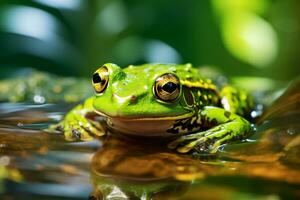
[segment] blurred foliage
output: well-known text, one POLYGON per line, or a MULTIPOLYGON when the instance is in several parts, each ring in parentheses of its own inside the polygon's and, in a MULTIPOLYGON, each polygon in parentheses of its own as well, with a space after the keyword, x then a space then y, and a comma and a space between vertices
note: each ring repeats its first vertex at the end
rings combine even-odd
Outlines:
POLYGON ((72 77, 64 78, 54 75, 33 70, 23 69, 14 74, 13 73, 13 78, 5 79, 0 81, 0 102, 34 102, 40 104, 46 103, 69 102, 67 103, 77 102, 83 99, 87 98, 93 94, 93 91, 90 85, 90 81, 84 78, 74 78, 72 77))
POLYGON ((218 0, 202 1, 190 0, 184 1, 176 0, 170 1, 104 0, 34 0, 30 1, 20 0, 1 0, 0 5, 0 71, 0 78, 3 78, 17 69, 29 67, 64 75, 89 76, 101 63, 112 62, 124 66, 149 62, 192 63, 196 66, 205 65, 213 65, 218 67, 227 74, 232 75, 265 76, 273 79, 286 80, 292 79, 299 74, 299 61, 298 56, 300 40, 300 11, 300 2, 296 0, 218 0))

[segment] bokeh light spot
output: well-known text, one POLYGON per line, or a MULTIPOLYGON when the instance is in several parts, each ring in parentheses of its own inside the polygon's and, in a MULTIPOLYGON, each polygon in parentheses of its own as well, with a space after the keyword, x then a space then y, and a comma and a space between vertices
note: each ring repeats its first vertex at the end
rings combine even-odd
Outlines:
POLYGON ((152 40, 148 42, 147 42, 145 46, 145 56, 146 62, 153 63, 157 63, 155 62, 162 63, 179 63, 181 62, 181 58, 179 54, 174 48, 167 44, 161 41, 156 40, 152 40))
POLYGON ((120 32, 127 26, 128 22, 124 6, 121 2, 117 1, 114 1, 103 8, 103 9, 99 14, 96 20, 96 23, 100 25, 99 27, 101 32, 106 32, 112 34, 116 34, 120 32))
POLYGON ((256 67, 264 67, 270 64, 275 59, 278 52, 278 39, 276 34, 272 26, 266 21, 262 18, 257 15, 250 13, 235 13, 233 14, 227 15, 223 22, 222 31, 224 43, 227 48, 235 57, 256 67))
POLYGON ((79 8, 81 4, 82 0, 34 0, 37 2, 41 4, 46 5, 52 7, 64 9, 70 9, 74 10, 79 8))
POLYGON ((38 38, 43 40, 52 39, 56 30, 56 22, 55 18, 46 12, 39 9, 25 6, 13 6, 4 8, 1 12, 3 17, 1 21, 2 28, 7 31, 18 34, 38 38))

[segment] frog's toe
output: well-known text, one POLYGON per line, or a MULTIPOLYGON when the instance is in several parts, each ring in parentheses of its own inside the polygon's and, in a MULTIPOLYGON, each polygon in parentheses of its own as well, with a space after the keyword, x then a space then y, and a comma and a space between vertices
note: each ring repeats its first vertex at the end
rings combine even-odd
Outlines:
POLYGON ((183 153, 187 153, 196 147, 200 144, 203 144, 204 143, 204 139, 201 138, 201 139, 196 140, 189 143, 183 146, 178 147, 177 150, 178 152, 183 153))
POLYGON ((175 147, 178 152, 181 153, 187 153, 191 151, 197 152, 200 153, 216 153, 219 148, 221 144, 217 141, 214 141, 206 137, 201 138, 197 139, 196 139, 187 143, 186 142, 179 144, 175 147))
POLYGON ((63 129, 63 125, 61 122, 57 124, 56 124, 51 125, 47 128, 43 130, 50 133, 57 132, 63 132, 64 128, 63 129))
POLYGON ((98 136, 103 136, 105 133, 104 129, 97 122, 85 119, 79 119, 81 120, 73 121, 65 120, 57 124, 49 126, 45 131, 49 132, 50 133, 59 132, 63 133, 66 140, 69 141, 88 141, 94 139, 93 135, 98 136))
POLYGON ((191 145, 194 143, 192 142, 189 141, 194 141, 195 143, 195 139, 196 141, 200 138, 206 133, 204 132, 200 132, 198 133, 187 135, 182 136, 173 141, 168 144, 168 148, 173 149, 177 148, 178 146, 182 146, 188 143, 192 143, 191 145))
POLYGON ((87 121, 89 122, 84 125, 84 129, 93 134, 97 136, 101 136, 105 135, 105 131, 101 125, 100 126, 99 122, 94 121, 90 120, 87 121))
POLYGON ((184 141, 181 143, 178 142, 180 141, 176 141, 176 145, 175 143, 171 143, 169 144, 169 148, 176 149, 180 153, 187 153, 191 151, 192 150, 199 152, 205 152, 209 151, 209 146, 207 142, 205 137, 201 138, 188 141, 184 141))
POLYGON ((64 127, 64 131, 65 139, 68 141, 88 141, 93 139, 93 138, 89 133, 89 132, 85 130, 82 126, 73 124, 68 124, 64 127))
POLYGON ((106 133, 105 132, 99 123, 99 122, 94 121, 90 119, 88 119, 82 116, 76 116, 76 120, 80 127, 83 129, 87 132, 97 136, 102 136, 106 133))
MULTIPOLYGON (((222 144, 222 143, 228 139, 225 134, 227 131, 221 127, 218 127, 205 131, 185 136, 182 136, 168 144, 168 147, 172 149, 176 149, 178 152, 183 153, 187 153, 191 151, 192 150, 201 153, 206 152, 212 153, 216 153, 219 148, 222 144)), ((229 132, 228 133, 230 136, 229 132)))

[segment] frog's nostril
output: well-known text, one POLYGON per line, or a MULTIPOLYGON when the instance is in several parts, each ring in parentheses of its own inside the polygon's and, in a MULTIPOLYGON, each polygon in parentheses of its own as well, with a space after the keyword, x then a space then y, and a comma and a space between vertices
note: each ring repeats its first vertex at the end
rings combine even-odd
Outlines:
POLYGON ((133 95, 130 97, 130 103, 136 103, 137 101, 137 96, 133 95))
POLYGON ((112 94, 112 99, 115 100, 120 104, 122 104, 126 102, 132 104, 138 103, 137 102, 138 97, 135 95, 133 95, 122 97, 116 94, 112 94))

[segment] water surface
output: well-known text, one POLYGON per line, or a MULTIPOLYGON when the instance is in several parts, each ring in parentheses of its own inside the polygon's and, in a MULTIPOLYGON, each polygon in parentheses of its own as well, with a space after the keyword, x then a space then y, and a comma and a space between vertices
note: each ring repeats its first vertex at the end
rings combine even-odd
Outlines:
POLYGON ((267 109, 257 123, 257 133, 243 143, 226 145, 218 154, 187 155, 179 154, 164 147, 156 140, 138 141, 128 138, 111 135, 88 142, 66 142, 61 134, 49 134, 43 131, 49 124, 59 120, 74 104, 48 104, 38 105, 34 104, 6 103, 0 104, 0 199, 6 200, 23 199, 127 199, 254 199, 300 199, 300 82, 295 81, 284 94, 267 109))

